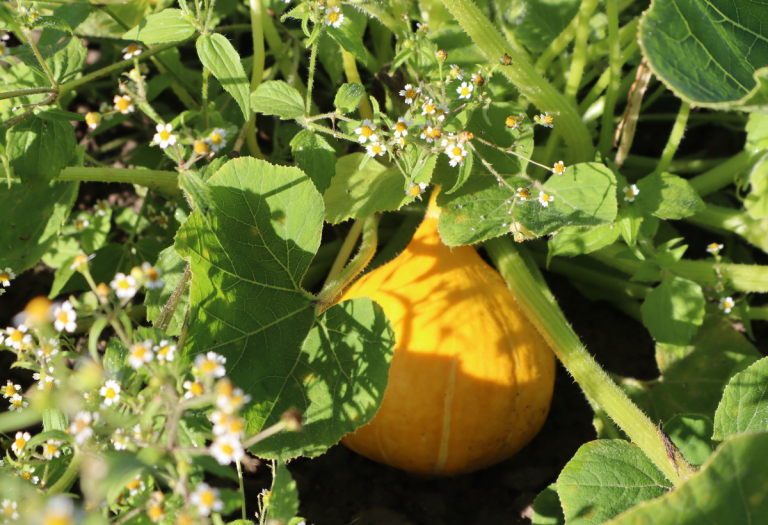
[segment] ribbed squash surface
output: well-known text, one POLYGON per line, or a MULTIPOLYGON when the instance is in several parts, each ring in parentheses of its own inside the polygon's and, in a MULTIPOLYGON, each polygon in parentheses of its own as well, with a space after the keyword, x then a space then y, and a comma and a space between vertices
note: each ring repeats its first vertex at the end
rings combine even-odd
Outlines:
POLYGON ((364 276, 345 292, 341 300, 365 296, 375 300, 383 309, 392 323, 396 336, 396 345, 384 399, 373 421, 341 439, 347 447, 373 460, 426 476, 448 476, 484 468, 512 456, 531 440, 541 428, 548 413, 554 384, 555 362, 553 354, 538 332, 521 313, 514 298, 499 274, 481 259, 473 247, 449 248, 440 241, 437 228, 439 212, 433 197, 427 216, 405 251, 394 260, 364 276))

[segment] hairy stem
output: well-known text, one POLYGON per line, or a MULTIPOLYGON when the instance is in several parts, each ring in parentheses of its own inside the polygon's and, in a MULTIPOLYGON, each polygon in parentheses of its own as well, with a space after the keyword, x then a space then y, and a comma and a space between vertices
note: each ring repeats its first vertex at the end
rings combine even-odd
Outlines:
POLYGON ((690 112, 691 106, 683 101, 680 108, 679 112, 667 143, 657 166, 655 172, 660 173, 666 171, 674 156, 678 148, 683 136, 690 112))

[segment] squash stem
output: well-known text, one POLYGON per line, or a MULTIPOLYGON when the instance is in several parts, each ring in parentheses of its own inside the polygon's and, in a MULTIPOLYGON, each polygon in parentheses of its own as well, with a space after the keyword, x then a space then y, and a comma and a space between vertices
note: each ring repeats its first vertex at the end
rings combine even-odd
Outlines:
POLYGON ((378 226, 380 221, 381 215, 377 213, 365 219, 362 223, 363 239, 359 251, 355 257, 338 276, 332 279, 318 295, 315 303, 317 315, 321 314, 331 306, 332 306, 335 300, 343 291, 365 268, 371 261, 376 251, 378 243, 378 226))
MULTIPOLYGON (((485 247, 515 297, 522 311, 543 336, 558 358, 579 384, 588 398, 604 410, 611 418, 643 451, 676 487, 684 481, 678 473, 679 466, 669 461, 664 444, 656 427, 651 421, 626 395, 612 380, 587 351, 569 325, 564 315, 540 276, 535 264, 527 263, 516 246, 507 237, 500 237, 486 242, 485 247)), ((683 464, 682 473, 687 472, 683 464)))

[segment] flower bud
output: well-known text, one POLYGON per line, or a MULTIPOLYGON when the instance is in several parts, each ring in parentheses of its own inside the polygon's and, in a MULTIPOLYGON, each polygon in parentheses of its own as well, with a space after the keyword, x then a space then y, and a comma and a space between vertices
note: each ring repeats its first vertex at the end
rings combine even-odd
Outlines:
POLYGON ((445 62, 447 60, 448 56, 447 52, 446 51, 441 49, 441 50, 436 51, 435 54, 436 58, 441 62, 445 62))

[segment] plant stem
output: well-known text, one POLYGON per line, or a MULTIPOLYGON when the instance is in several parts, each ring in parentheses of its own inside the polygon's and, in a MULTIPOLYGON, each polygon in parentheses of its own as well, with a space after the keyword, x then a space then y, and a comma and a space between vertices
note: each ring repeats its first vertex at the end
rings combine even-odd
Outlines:
POLYGON ((611 379, 586 350, 570 326, 549 290, 542 286, 542 279, 533 277, 531 272, 538 273, 537 269, 529 267, 509 238, 501 237, 486 242, 485 247, 516 299, 521 310, 539 331, 562 363, 579 384, 587 396, 603 409, 612 419, 644 452, 676 487, 683 481, 667 457, 666 450, 654 424, 626 395, 611 379))
POLYGON ((68 181, 84 181, 130 183, 144 186, 154 190, 163 192, 176 198, 181 195, 178 186, 178 176, 177 172, 134 169, 110 168, 67 167, 60 172, 56 179, 68 181))
POLYGON ((667 143, 655 171, 656 173, 660 173, 666 171, 674 156, 678 148, 683 136, 690 112, 691 106, 687 103, 683 101, 680 108, 679 112, 667 143))
POLYGON ((38 94, 54 93, 55 89, 48 87, 44 87, 42 88, 29 88, 14 90, 6 92, 0 93, 0 100, 18 97, 22 97, 27 96, 38 94))
POLYGON ((606 92, 602 118, 598 150, 604 157, 612 147, 614 135, 613 119, 618 91, 621 81, 621 69, 623 64, 619 37, 617 0, 606 0, 606 8, 609 25, 609 67, 608 71, 609 75, 608 87, 606 92))
POLYGON ((305 114, 309 116, 311 114, 312 96, 311 98, 313 87, 314 77, 316 65, 318 45, 318 39, 316 39, 311 48, 308 79, 307 84, 306 103, 305 114))
POLYGON ((355 257, 335 279, 326 285, 322 291, 318 294, 316 302, 316 310, 318 316, 331 306, 337 298, 343 291, 365 268, 371 260, 376 252, 378 241, 378 227, 381 217, 379 213, 375 213, 364 220, 363 227, 363 239, 358 253, 355 257))
POLYGON ((694 188, 701 197, 708 195, 732 183, 737 175, 751 168, 763 155, 762 151, 755 153, 750 153, 743 151, 734 156, 711 169, 689 180, 690 185, 694 188))
POLYGON ((209 128, 208 98, 208 92, 210 71, 207 67, 203 67, 202 74, 202 101, 201 105, 203 112, 204 121, 204 125, 205 129, 209 128))
POLYGON ((750 320, 757 320, 768 321, 768 307, 762 306, 764 307, 750 307, 748 311, 750 320))
MULTIPOLYGON (((354 55, 342 48, 341 49, 344 69, 348 82, 362 85, 362 83, 356 63, 354 55)), ((359 106, 360 118, 373 120, 373 109, 370 101, 367 96, 364 96, 361 101, 359 106)))
POLYGON ((704 210, 684 219, 686 221, 712 231, 721 232, 722 230, 737 234, 753 245, 768 253, 768 219, 754 219, 745 211, 708 204, 704 210))
POLYGON ((491 62, 498 63, 505 53, 512 58, 513 66, 501 66, 501 71, 520 91, 526 97, 543 111, 548 111, 556 116, 556 124, 560 129, 569 147, 569 164, 593 160, 594 149, 589 132, 577 111, 539 72, 505 40, 492 24, 471 0, 443 0, 444 4, 491 62))
POLYGON ((565 90, 565 98, 574 105, 586 62, 586 46, 589 33, 589 21, 592 14, 597 6, 598 0, 582 0, 578 16, 578 24, 576 32, 574 48, 571 65, 565 90))
POLYGON ((246 502, 243 477, 241 464, 239 460, 236 463, 238 477, 240 490, 242 497, 242 520, 247 520, 246 502))
POLYGON ((184 272, 179 282, 161 311, 157 318, 153 323, 154 327, 166 332, 169 325, 183 296, 185 289, 191 278, 191 266, 187 264, 184 272))
POLYGON ((621 127, 621 140, 614 161, 617 168, 621 167, 631 147, 636 129, 639 112, 644 94, 646 90, 652 74, 652 70, 643 59, 638 69, 636 79, 631 89, 631 94, 629 103, 625 113, 621 127))
POLYGON ((555 59, 573 39, 576 33, 580 17, 576 16, 569 24, 551 43, 538 58, 535 64, 535 68, 538 72, 543 74, 555 59))
MULTIPOLYGON (((253 64, 253 68, 251 80, 251 93, 260 85, 264 73, 265 53, 263 25, 263 10, 261 0, 250 0, 250 10, 253 46, 254 47, 253 64)), ((251 155, 257 158, 264 159, 263 155, 259 147, 256 136, 256 114, 252 109, 246 133, 246 139, 251 155)))
POLYGON ((326 287, 340 274, 348 261, 363 229, 364 219, 357 219, 353 224, 344 241, 340 249, 328 274, 323 286, 326 287))
POLYGON ((58 83, 52 74, 46 62, 39 51, 34 38, 32 38, 31 33, 25 30, 27 39, 29 44, 45 73, 54 91, 59 85, 58 83))
POLYGON ((83 458, 82 452, 80 451, 79 447, 75 446, 73 455, 65 471, 55 484, 50 487, 47 492, 51 494, 61 493, 68 489, 73 482, 83 458))

